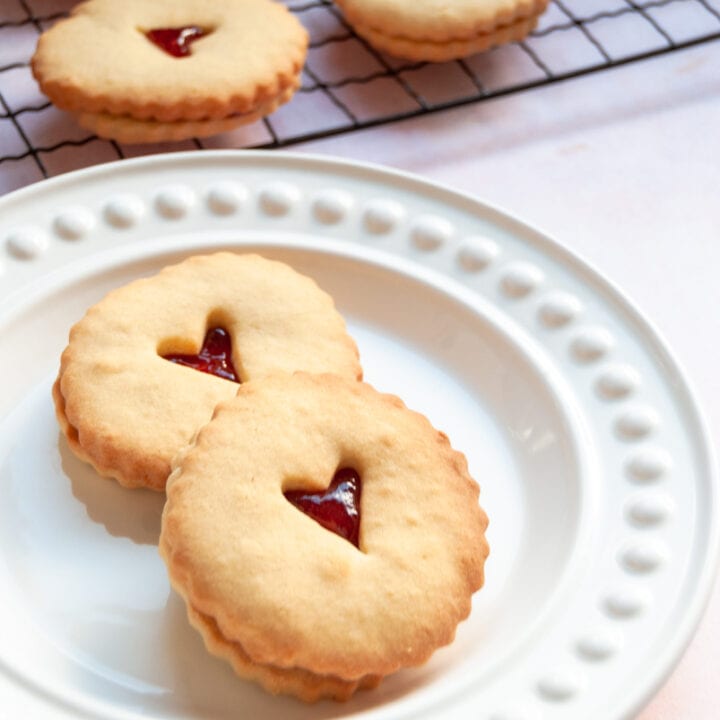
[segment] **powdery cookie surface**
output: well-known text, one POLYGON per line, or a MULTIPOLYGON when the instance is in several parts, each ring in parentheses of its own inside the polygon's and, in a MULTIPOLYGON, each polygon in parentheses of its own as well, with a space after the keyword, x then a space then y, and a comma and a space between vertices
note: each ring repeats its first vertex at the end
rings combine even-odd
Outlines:
POLYGON ((124 486, 163 490, 174 456, 210 418, 217 403, 235 396, 239 384, 173 363, 160 356, 173 353, 197 354, 208 328, 223 327, 231 335, 233 364, 242 382, 277 373, 291 373, 301 368, 313 372, 336 372, 352 380, 362 377, 356 348, 332 299, 311 280, 284 264, 257 256, 224 252, 206 256, 196 256, 166 268, 153 277, 138 280, 109 293, 71 329, 69 343, 62 356, 59 374, 53 392, 58 419, 73 451, 103 475, 114 477, 124 486))
POLYGON ((455 0, 449 3, 444 0, 421 0, 411 3, 401 0, 336 0, 355 31, 379 49, 397 56, 415 60, 444 61, 464 57, 497 45, 522 39, 535 27, 539 16, 546 8, 548 0, 455 0))
MULTIPOLYGON (((31 68, 43 92, 60 108, 77 114, 102 115, 159 123, 220 122, 232 118, 235 124, 249 121, 290 99, 298 84, 307 49, 308 33, 284 5, 270 0, 151 0, 87 0, 40 37, 31 68), (193 41, 187 57, 172 57, 145 36, 150 30, 191 27, 200 27, 206 35, 193 41)), ((203 126, 208 133, 214 125, 203 126)))
MULTIPOLYGON (((380 394, 365 383, 350 382, 337 376, 297 373, 292 376, 277 376, 242 386, 236 398, 218 405, 213 420, 198 433, 194 443, 179 456, 168 484, 160 543, 173 585, 185 599, 191 617, 212 652, 229 658, 228 648, 237 647, 253 667, 289 670, 356 683, 425 662, 435 649, 452 641, 458 623, 469 615, 472 595, 482 584, 487 547, 484 536, 487 518, 478 504, 479 489, 468 473, 465 457, 452 449, 446 436, 433 428, 425 417, 407 409, 398 398, 380 394), (324 528, 288 502, 283 493, 290 490, 320 491, 328 486, 337 469, 354 467, 362 481, 359 548, 324 528)), ((315 700, 319 694, 275 676, 271 690, 315 700)), ((244 662, 232 662, 238 674, 257 679, 244 662)))

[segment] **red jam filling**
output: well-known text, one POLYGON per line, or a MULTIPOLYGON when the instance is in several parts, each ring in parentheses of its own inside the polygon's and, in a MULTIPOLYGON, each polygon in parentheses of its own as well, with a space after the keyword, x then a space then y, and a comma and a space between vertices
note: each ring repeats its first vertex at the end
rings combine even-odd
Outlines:
POLYGON ((175 354, 169 354, 161 356, 166 360, 223 378, 240 384, 232 362, 232 351, 230 335, 225 329, 219 327, 208 330, 201 349, 197 355, 175 354))
POLYGON ((199 26, 188 26, 179 28, 163 28, 153 29, 145 33, 147 38, 171 56, 179 58, 190 55, 190 43, 207 34, 199 26))
POLYGON ((348 540, 357 547, 359 542, 361 484, 359 474, 351 468, 344 468, 337 471, 328 489, 324 491, 312 493, 299 490, 284 492, 285 496, 292 504, 325 528, 348 540))

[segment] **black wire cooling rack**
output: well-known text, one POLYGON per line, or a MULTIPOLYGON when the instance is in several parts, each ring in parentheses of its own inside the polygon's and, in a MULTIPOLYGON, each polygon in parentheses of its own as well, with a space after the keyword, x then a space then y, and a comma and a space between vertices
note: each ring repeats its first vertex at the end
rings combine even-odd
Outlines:
POLYGON ((533 33, 524 40, 461 60, 444 63, 407 62, 380 53, 353 32, 331 0, 285 0, 309 31, 311 40, 302 86, 291 102, 263 121, 216 137, 160 146, 128 146, 101 140, 78 127, 71 118, 49 104, 32 79, 29 63, 38 35, 66 13, 78 0, 0 0, 0 193, 61 172, 109 160, 171 149, 233 147, 274 148, 396 121, 526 90, 710 41, 720 39, 720 0, 553 0, 533 33))

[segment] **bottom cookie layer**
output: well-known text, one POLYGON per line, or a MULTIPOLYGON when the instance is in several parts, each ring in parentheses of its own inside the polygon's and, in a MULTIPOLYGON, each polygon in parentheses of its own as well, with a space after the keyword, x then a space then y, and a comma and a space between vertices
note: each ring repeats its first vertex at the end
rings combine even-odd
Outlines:
POLYGON ((135 485, 129 483, 120 475, 112 473, 106 468, 101 467, 93 461, 92 457, 87 453, 80 443, 79 434, 77 428, 70 423, 65 413, 65 401, 60 388, 60 378, 58 377, 52 387, 52 396, 54 403, 56 419, 73 453, 83 461, 89 464, 103 477, 112 477, 126 487, 135 487, 135 485))
POLYGON ((239 643, 231 641, 225 638, 214 620, 186 603, 189 621, 201 633, 208 651, 212 654, 229 661, 238 676, 257 682, 266 690, 274 694, 286 694, 293 695, 306 702, 315 702, 324 698, 340 701, 346 701, 359 689, 371 689, 378 686, 382 679, 381 675, 369 675, 356 680, 346 680, 328 675, 319 675, 300 668, 284 668, 254 663, 239 643))
POLYGON ((106 113, 79 113, 75 116, 79 124, 102 138, 133 144, 184 140, 195 137, 207 137, 230 131, 239 127, 256 121, 272 113, 281 105, 289 101, 296 91, 296 85, 284 90, 278 97, 264 103, 251 112, 232 115, 222 119, 167 122, 137 119, 129 116, 119 116, 106 113))
POLYGON ((159 485, 143 475, 136 477, 128 477, 118 470, 98 463, 82 446, 78 429, 70 423, 65 411, 65 401, 60 388, 60 379, 59 375, 52 387, 52 396, 54 403, 56 418, 63 434, 72 452, 81 460, 91 465, 100 476, 114 479, 121 485, 130 489, 145 488, 158 492, 164 492, 164 483, 159 485))
POLYGON ((354 24, 354 30, 376 48, 393 56, 415 61, 443 62, 463 58, 478 52, 482 52, 496 46, 521 40, 533 30, 537 23, 540 13, 536 15, 524 18, 488 33, 481 33, 472 38, 443 41, 417 40, 411 38, 387 35, 375 28, 362 24, 354 24))

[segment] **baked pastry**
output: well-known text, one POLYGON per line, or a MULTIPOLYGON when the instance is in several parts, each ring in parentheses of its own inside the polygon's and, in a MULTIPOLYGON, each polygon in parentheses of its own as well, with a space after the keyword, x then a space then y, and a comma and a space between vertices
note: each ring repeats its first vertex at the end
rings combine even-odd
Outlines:
POLYGON ((200 137, 222 132, 266 115, 291 98, 299 83, 308 43, 308 33, 284 5, 270 0, 151 0, 87 0, 73 9, 72 14, 41 35, 31 65, 41 89, 57 107, 75 114, 80 124, 105 137, 131 143, 200 137))
POLYGON ((446 61, 461 58, 497 45, 522 39, 534 28, 540 15, 547 8, 548 0, 429 0, 408 1, 404 0, 334 0, 342 9, 347 20, 357 33, 378 49, 395 56, 418 61, 446 61))
POLYGON ((140 279, 109 293, 72 328, 53 391, 57 418, 72 450, 102 475, 114 477, 124 486, 163 490, 175 453, 190 441, 197 429, 210 419, 217 402, 234 397, 241 382, 302 369, 312 372, 334 372, 354 381, 362 376, 357 349, 331 299, 315 282, 282 263, 253 255, 224 252, 192 257, 149 278, 140 279))
POLYGON ((371 687, 399 669, 424 663, 436 648, 453 641, 457 624, 470 613, 472 594, 481 587, 488 548, 484 535, 488 519, 478 503, 479 488, 469 475, 466 460, 425 417, 406 408, 399 399, 335 375, 313 375, 301 372, 242 384, 236 397, 217 406, 212 420, 200 430, 192 443, 177 457, 168 484, 159 546, 173 586, 185 600, 190 621, 201 633, 209 651, 230 661, 238 674, 256 681, 273 693, 289 693, 309 702, 326 696, 344 701, 358 688, 371 687))

